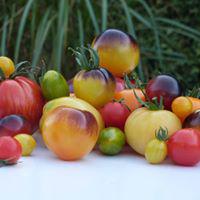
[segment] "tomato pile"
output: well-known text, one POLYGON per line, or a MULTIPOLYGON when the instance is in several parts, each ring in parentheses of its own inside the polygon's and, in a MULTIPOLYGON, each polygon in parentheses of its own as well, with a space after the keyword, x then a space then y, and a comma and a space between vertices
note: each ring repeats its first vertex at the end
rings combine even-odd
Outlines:
POLYGON ((146 82, 142 82, 134 71, 140 61, 140 51, 137 42, 129 35, 119 30, 109 29, 104 32, 94 39, 90 47, 69 48, 80 70, 73 78, 67 81, 60 72, 52 70, 45 72, 42 77, 38 77, 39 84, 32 80, 22 73, 17 73, 20 67, 16 67, 12 60, 6 57, 0 57, 0 91, 1 95, 0 102, 0 165, 15 164, 21 156, 30 156, 37 144, 32 135, 38 128, 47 148, 63 160, 78 160, 90 153, 95 146, 105 155, 118 155, 126 145, 145 158, 150 164, 159 164, 168 157, 177 165, 192 166, 200 162, 200 110, 199 87, 186 94, 186 91, 175 77, 167 74, 156 75, 146 82))

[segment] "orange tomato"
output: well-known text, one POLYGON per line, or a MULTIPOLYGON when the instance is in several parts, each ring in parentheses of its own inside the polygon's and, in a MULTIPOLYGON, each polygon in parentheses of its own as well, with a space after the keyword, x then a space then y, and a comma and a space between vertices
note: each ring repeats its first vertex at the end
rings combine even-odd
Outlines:
POLYGON ((128 106, 131 111, 132 111, 142 106, 138 101, 134 94, 133 90, 134 90, 138 97, 142 99, 141 100, 145 101, 145 97, 141 90, 139 89, 127 89, 120 91, 115 93, 115 94, 114 98, 118 100, 120 99, 124 99, 124 103, 128 106))
POLYGON ((192 97, 188 97, 191 101, 193 106, 193 110, 191 111, 194 111, 200 109, 200 99, 198 98, 192 97))
POLYGON ((15 67, 13 62, 10 58, 3 56, 1 56, 0 59, 0 67, 4 73, 6 77, 8 77, 15 71, 15 67))
POLYGON ((191 101, 188 97, 182 96, 175 98, 172 103, 171 107, 174 114, 175 113, 180 119, 182 123, 186 117, 191 113, 193 109, 193 105, 191 101))

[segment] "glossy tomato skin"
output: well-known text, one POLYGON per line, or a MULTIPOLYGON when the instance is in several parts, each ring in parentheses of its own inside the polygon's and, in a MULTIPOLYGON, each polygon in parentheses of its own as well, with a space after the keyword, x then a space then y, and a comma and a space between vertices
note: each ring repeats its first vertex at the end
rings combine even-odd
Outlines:
POLYGON ((20 133, 32 134, 31 133, 31 125, 23 116, 17 115, 10 115, 5 117, 1 119, 0 120, 0 137, 3 136, 12 136, 12 137, 20 133))
POLYGON ((152 98, 157 97, 159 101, 161 96, 162 96, 164 101, 164 108, 168 110, 171 110, 171 105, 173 100, 177 97, 181 95, 182 91, 181 87, 179 83, 176 79, 171 76, 167 75, 159 75, 149 81, 146 87, 146 91, 147 95, 150 99, 154 99, 152 98))
POLYGON ((196 164, 200 161, 200 132, 196 129, 188 128, 184 128, 186 129, 182 129, 174 133, 170 138, 167 143, 168 149, 168 154, 169 156, 176 164, 181 165, 188 166, 192 166, 196 164))
POLYGON ((199 130, 200 132, 200 110, 196 110, 196 111, 192 113, 184 120, 183 125, 184 128, 195 128, 199 130))
POLYGON ((127 106, 122 103, 116 102, 108 102, 100 111, 100 112, 105 123, 106 127, 116 127, 122 130, 123 132, 126 120, 130 114, 131 113, 127 106))
POLYGON ((56 154, 60 159, 65 160, 75 160, 80 159, 86 155, 92 150, 96 143, 99 135, 98 125, 94 117, 91 113, 87 111, 83 111, 72 108, 69 108, 62 106, 58 107, 48 114, 44 121, 44 125, 42 127, 42 134, 44 141, 48 148, 56 154))
POLYGON ((116 84, 114 76, 107 70, 103 68, 97 68, 99 69, 88 70, 90 71, 82 70, 77 73, 73 80, 73 84, 75 96, 84 100, 88 102, 95 107, 98 108, 102 107, 104 105, 112 99, 114 95, 116 84))
POLYGON ((118 77, 115 77, 116 83, 116 87, 115 92, 119 92, 125 89, 125 83, 123 79, 118 77))
POLYGON ((94 49, 98 51, 99 58, 100 62, 100 66, 105 68, 109 70, 112 74, 116 76, 121 77, 126 73, 126 74, 130 72, 138 65, 140 56, 140 53, 138 45, 133 37, 119 30, 115 29, 108 29, 93 40, 92 46, 94 49))
POLYGON ((2 136, 4 137, 0 137, 0 160, 3 164, 7 165, 11 164, 15 164, 19 159, 20 158, 22 153, 22 149, 20 144, 15 138, 8 136, 2 136))
POLYGON ((139 108, 130 114, 125 124, 125 133, 127 141, 128 144, 137 152, 142 155, 144 155, 146 146, 150 140, 155 139, 155 133, 160 127, 164 127, 168 129, 168 135, 171 136, 175 131, 180 130, 182 126, 180 121, 178 117, 173 113, 169 111, 165 110, 149 110, 146 108, 139 108))
POLYGON ((41 116, 44 103, 44 101, 40 87, 33 81, 25 77, 21 76, 17 76, 12 80, 7 79, 7 80, 1 82, 0 85, 0 93, 2 97, 1 99, 0 97, 0 118, 2 118, 8 115, 15 114, 24 116, 27 120, 31 123, 33 132, 38 126, 39 120, 41 116))

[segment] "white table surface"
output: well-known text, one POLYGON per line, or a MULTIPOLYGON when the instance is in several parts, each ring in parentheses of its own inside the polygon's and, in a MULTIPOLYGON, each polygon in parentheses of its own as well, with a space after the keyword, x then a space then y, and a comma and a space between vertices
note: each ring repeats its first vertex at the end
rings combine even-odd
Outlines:
POLYGON ((0 200, 129 200, 179 200, 200 200, 200 164, 194 167, 182 167, 174 165, 168 160, 163 165, 151 165, 146 163, 145 159, 135 154, 129 149, 117 156, 110 157, 101 155, 98 151, 93 151, 90 155, 79 161, 67 162, 59 160, 49 151, 45 147, 38 146, 30 157, 24 157, 20 159, 21 162, 16 165, 3 167, 0 168, 0 200))

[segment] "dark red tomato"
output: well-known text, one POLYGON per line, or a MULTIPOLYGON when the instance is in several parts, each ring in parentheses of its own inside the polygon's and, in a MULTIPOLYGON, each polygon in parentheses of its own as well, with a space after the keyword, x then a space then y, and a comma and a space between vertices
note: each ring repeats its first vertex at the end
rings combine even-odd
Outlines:
POLYGON ((0 120, 0 137, 3 136, 12 136, 12 137, 20 133, 32 134, 31 133, 31 126, 30 122, 23 117, 24 116, 16 115, 10 115, 5 117, 1 119, 0 120))
POLYGON ((200 161, 200 131, 199 131, 196 129, 188 128, 184 128, 186 129, 182 129, 174 133, 170 138, 167 143, 168 149, 168 154, 171 159, 177 164, 187 166, 192 166, 196 164, 200 161))
POLYGON ((107 103, 100 111, 100 112, 105 123, 105 126, 108 127, 115 127, 119 128, 123 131, 126 120, 130 114, 131 113, 127 107, 127 106, 122 103, 118 102, 109 102, 111 103, 107 103))
POLYGON ((200 110, 198 110, 192 113, 184 120, 183 125, 184 128, 195 128, 199 130, 200 132, 200 110))
POLYGON ((147 95, 151 100, 155 97, 157 97, 159 102, 161 95, 163 98, 164 102, 164 108, 168 110, 171 110, 171 106, 172 102, 176 97, 180 96, 182 92, 179 82, 174 78, 168 75, 159 75, 149 81, 147 85, 146 90, 147 95))
POLYGON ((123 79, 121 78, 115 77, 116 83, 116 88, 115 92, 117 92, 121 91, 125 89, 125 83, 123 79))
POLYGON ((42 113, 42 109, 44 104, 44 100, 41 91, 40 87, 36 83, 29 79, 25 77, 21 76, 18 76, 13 79, 7 79, 4 81, 0 82, 0 92, 1 96, 0 101, 0 118, 2 118, 8 115, 15 114, 24 116, 31 124, 32 125, 32 129, 34 130, 38 127, 40 116, 41 118, 42 113))
POLYGON ((22 148, 20 144, 15 138, 8 136, 2 136, 4 137, 0 137, 0 165, 9 165, 17 163, 17 162, 21 156, 22 152, 22 148))

